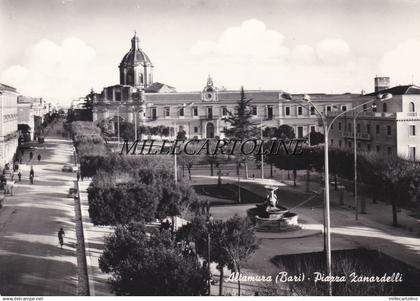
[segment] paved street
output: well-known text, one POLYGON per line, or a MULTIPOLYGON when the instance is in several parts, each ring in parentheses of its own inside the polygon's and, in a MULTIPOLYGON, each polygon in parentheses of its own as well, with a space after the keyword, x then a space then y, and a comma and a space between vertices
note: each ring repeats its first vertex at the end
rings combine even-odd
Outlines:
POLYGON ((59 138, 47 138, 44 144, 38 146, 34 153, 33 167, 35 174, 34 185, 29 184, 29 162, 28 156, 29 150, 25 150, 25 157, 21 165, 22 175, 22 181, 15 184, 14 196, 7 196, 4 206, 0 211, 0 295, 77 295, 76 250, 76 245, 74 217, 74 202, 72 198, 67 198, 68 187, 73 186, 74 174, 61 172, 64 163, 71 162, 72 146, 70 141, 59 138), (65 231, 64 248, 60 249, 57 236, 57 231, 62 226, 65 231), (35 159, 39 153, 43 156, 41 162, 35 159))

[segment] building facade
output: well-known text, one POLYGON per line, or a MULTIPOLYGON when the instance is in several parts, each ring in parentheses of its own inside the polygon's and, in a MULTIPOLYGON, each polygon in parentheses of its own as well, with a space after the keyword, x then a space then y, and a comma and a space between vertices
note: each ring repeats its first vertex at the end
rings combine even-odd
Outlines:
MULTIPOLYGON (((187 137, 207 138, 224 137, 224 129, 230 126, 224 120, 229 111, 234 113, 240 99, 240 91, 220 90, 214 83, 210 75, 202 89, 194 92, 176 92, 174 87, 158 82, 153 82, 153 65, 147 55, 139 48, 139 38, 135 35, 131 41, 131 49, 123 58, 119 66, 120 84, 106 87, 98 94, 94 94, 93 113, 93 119, 96 123, 106 119, 113 120, 117 118, 140 125, 156 126, 161 125, 173 128, 173 135, 180 130, 186 131, 187 137)), ((256 123, 261 123, 266 127, 276 127, 286 124, 294 128, 296 136, 300 138, 307 136, 310 131, 323 131, 315 112, 302 102, 303 94, 292 95, 296 102, 292 102, 287 98, 288 94, 280 90, 246 90, 245 94, 248 99, 252 99, 250 103, 256 123)), ((335 111, 344 111, 350 109, 360 94, 310 94, 312 101, 321 109, 323 114, 335 111)))
POLYGON ((17 129, 18 115, 18 111, 17 104, 18 94, 15 88, 2 84, 0 84, 0 166, 3 167, 8 163, 11 163, 12 161, 18 145, 18 138, 19 134, 17 129))
MULTIPOLYGON (((412 85, 390 87, 383 86, 379 87, 375 86, 375 92, 361 97, 356 104, 361 104, 376 97, 379 93, 392 93, 392 99, 383 102, 375 101, 374 105, 365 106, 361 108, 356 119, 356 142, 358 151, 375 152, 382 156, 390 156, 395 155, 412 160, 419 160, 420 156, 420 137, 418 132, 420 128, 420 87, 412 85)), ((337 119, 331 131, 329 145, 341 148, 354 149, 354 121, 353 114, 349 114, 337 119)), ((383 81, 378 81, 376 79, 374 83, 383 84, 383 81)), ((333 118, 335 114, 330 114, 329 119, 333 118)))

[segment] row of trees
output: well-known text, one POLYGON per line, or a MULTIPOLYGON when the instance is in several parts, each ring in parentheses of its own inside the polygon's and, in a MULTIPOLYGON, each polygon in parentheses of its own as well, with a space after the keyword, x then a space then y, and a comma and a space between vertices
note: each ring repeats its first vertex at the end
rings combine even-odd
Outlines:
MULTIPOLYGON (((138 139, 142 136, 160 136, 161 138, 171 136, 171 127, 161 125, 152 127, 150 126, 141 125, 137 127, 137 135, 138 139)), ((102 119, 98 124, 102 134, 105 138, 110 137, 117 135, 118 127, 117 122, 113 119, 102 119)), ((124 140, 135 141, 135 127, 134 123, 125 121, 120 118, 119 126, 120 138, 124 140)))
MULTIPOLYGON (((393 225, 398 226, 397 215, 398 207, 409 206, 416 206, 420 197, 420 171, 418 163, 406 160, 395 156, 383 157, 373 153, 358 152, 358 167, 359 191, 363 194, 370 196, 374 201, 380 199, 391 204, 393 225)), ((283 152, 278 155, 267 155, 265 159, 269 163, 280 169, 293 171, 294 179, 296 184, 296 170, 307 170, 307 188, 309 185, 309 172, 314 171, 324 173, 324 146, 304 147, 301 155, 297 156, 290 155, 283 152)), ((334 180, 336 189, 340 178, 352 182, 354 178, 354 154, 352 151, 338 148, 329 148, 330 171, 334 180)), ((365 201, 362 196, 362 209, 365 205, 365 201)))

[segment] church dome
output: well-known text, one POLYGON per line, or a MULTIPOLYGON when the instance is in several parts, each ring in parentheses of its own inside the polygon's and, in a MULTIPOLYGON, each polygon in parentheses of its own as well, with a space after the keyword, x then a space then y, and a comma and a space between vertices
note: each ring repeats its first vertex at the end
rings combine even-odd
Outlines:
POLYGON ((135 34, 131 41, 131 48, 129 52, 125 54, 120 64, 120 67, 136 66, 139 65, 145 66, 149 66, 153 67, 153 66, 151 61, 144 51, 141 50, 139 46, 139 39, 135 34))

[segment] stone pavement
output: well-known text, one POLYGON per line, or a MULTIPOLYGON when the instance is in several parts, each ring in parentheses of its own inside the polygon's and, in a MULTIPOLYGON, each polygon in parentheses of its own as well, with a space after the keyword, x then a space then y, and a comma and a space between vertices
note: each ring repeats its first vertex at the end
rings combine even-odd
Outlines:
POLYGON ((79 181, 80 197, 82 216, 83 226, 85 241, 86 256, 88 269, 89 287, 91 297, 92 296, 106 296, 113 295, 110 290, 110 288, 107 283, 107 279, 111 276, 110 275, 103 273, 99 268, 98 260, 103 250, 105 237, 113 233, 112 227, 106 226, 94 226, 89 217, 89 211, 87 189, 90 183, 90 180, 85 180, 83 181, 79 181))
MULTIPOLYGON (((339 194, 332 189, 331 194, 331 200, 333 204, 331 210, 332 250, 357 248, 361 247, 378 250, 401 261, 420 269, 420 238, 417 231, 419 220, 410 216, 403 210, 399 213, 399 220, 402 225, 407 225, 403 228, 396 228, 391 226, 391 210, 389 205, 381 203, 375 204, 369 203, 367 207, 368 214, 359 216, 359 221, 354 220, 354 211, 348 208, 353 202, 353 197, 351 193, 344 193, 344 206, 339 206, 339 194), (411 232, 409 227, 413 227, 411 232)), ((276 268, 270 261, 273 256, 297 253, 318 252, 323 250, 323 235, 316 235, 311 237, 283 239, 266 239, 260 236, 260 247, 246 265, 244 271, 255 272, 260 272, 265 274, 278 272, 276 268)), ((317 205, 296 207, 293 211, 299 215, 305 229, 322 230, 323 213, 321 202, 317 205)), ((246 210, 255 205, 249 204, 235 205, 215 206, 211 208, 212 215, 216 218, 226 219, 235 214, 246 216, 246 210)), ((298 186, 280 187, 279 190, 297 191, 301 193, 305 191, 305 182, 298 181, 298 186)), ((255 184, 243 182, 245 188, 249 185, 248 189, 263 196, 263 189, 255 189, 255 184)), ((209 184, 217 184, 217 177, 206 177, 209 184)), ((311 189, 317 189, 317 182, 311 182, 311 189)), ((203 178, 199 179, 200 184, 204 184, 203 178)), ((229 180, 225 177, 224 181, 229 180)))
MULTIPOLYGON (((16 182, 14 196, 7 196, 4 206, 0 211, 0 295, 77 295, 78 281, 77 272, 75 227, 74 214, 74 202, 72 198, 67 198, 68 187, 73 186, 73 174, 63 173, 61 169, 64 163, 71 161, 71 142, 57 138, 47 138, 44 144, 38 146, 34 152, 34 159, 39 153, 43 154, 41 162, 35 159, 32 162, 35 174, 34 185, 29 184, 29 173, 30 165, 21 164, 22 176, 22 182, 17 182, 17 173, 15 177, 16 182), (59 248, 57 232, 62 226, 66 234, 63 249, 59 248)), ((28 162, 29 151, 26 151, 23 162, 28 162)))

